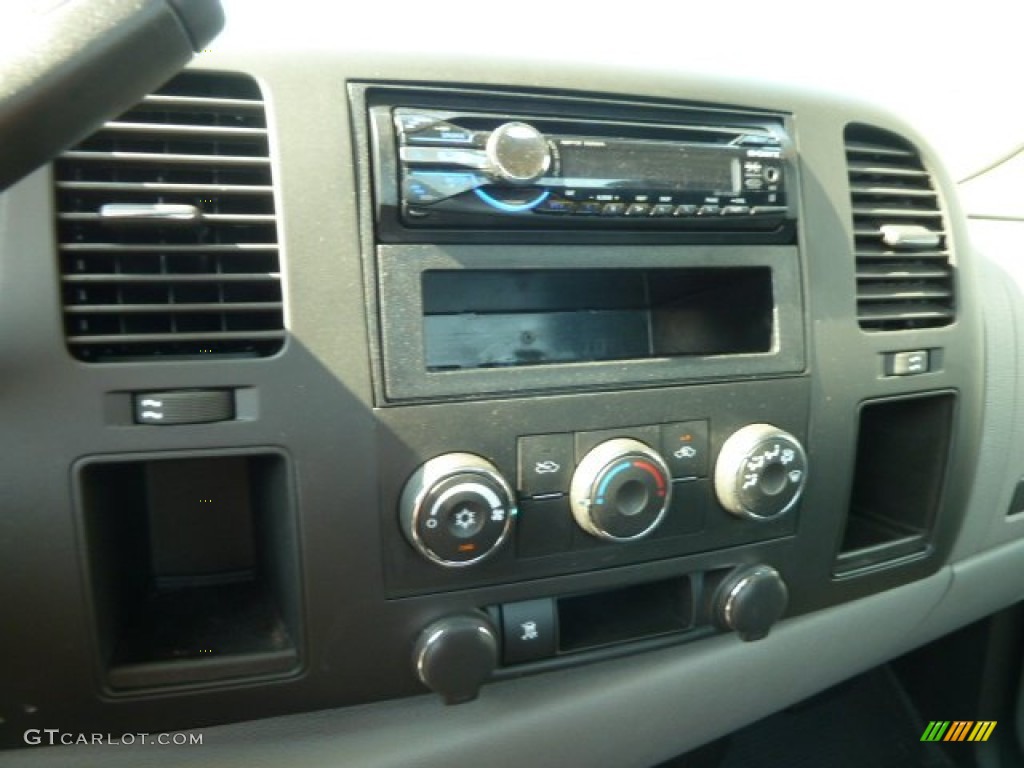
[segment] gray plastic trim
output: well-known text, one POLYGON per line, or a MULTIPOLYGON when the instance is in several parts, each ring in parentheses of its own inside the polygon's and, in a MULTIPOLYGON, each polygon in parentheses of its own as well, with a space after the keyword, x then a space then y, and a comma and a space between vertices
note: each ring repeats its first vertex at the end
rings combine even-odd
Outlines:
POLYGON ((699 643, 587 667, 485 686, 478 702, 447 708, 434 696, 207 729, 202 747, 101 747, 42 749, 11 754, 11 768, 49 768, 101 763, 112 768, 134 768, 144 756, 165 766, 215 765, 224 768, 261 768, 286 764, 319 767, 350 765, 366 768, 448 768, 486 764, 495 768, 584 765, 594 768, 645 768, 735 729, 909 649, 920 634, 913 629, 924 621, 949 588, 952 572, 947 568, 924 580, 873 597, 778 624, 765 640, 745 644, 732 634, 699 643), (817 658, 829 663, 808 663, 817 658))
POLYGON ((1024 475, 1024 353, 1021 346, 1024 335, 1024 262, 1020 258, 1020 244, 1024 238, 1024 222, 970 220, 969 229, 979 271, 979 288, 984 297, 985 335, 985 395, 984 438, 980 446, 970 502, 952 558, 963 560, 975 554, 1010 541, 1024 538, 1024 515, 1006 516, 1016 484, 1024 475))
MULTIPOLYGON (((793 565, 794 611, 815 611, 781 623, 766 640, 747 645, 727 635, 649 654, 487 686, 477 704, 448 709, 429 696, 207 729, 204 748, 115 747, 3 753, 8 765, 137 765, 143 761, 185 765, 472 765, 647 766, 718 736, 1020 598, 1022 548, 1015 543, 981 557, 971 555, 1022 532, 982 486, 1009 482, 994 451, 1016 445, 1016 391, 1005 377, 1020 364, 1017 337, 999 331, 1021 298, 1015 287, 989 309, 989 370, 1001 370, 1004 383, 990 392, 985 451, 981 454, 982 354, 974 265, 952 182, 917 131, 869 105, 803 90, 638 63, 622 68, 591 55, 551 60, 493 48, 473 60, 460 50, 374 49, 375 40, 345 52, 339 34, 365 35, 358 25, 331 25, 315 45, 305 34, 286 39, 252 36, 254 19, 236 4, 235 26, 196 67, 251 72, 266 90, 284 240, 289 343, 278 357, 259 361, 89 367, 71 361, 63 347, 48 173, 40 172, 0 198, 0 322, 14 332, 0 335, 6 457, 0 537, 8 542, 0 558, 0 604, 9 615, 32 617, 4 634, 0 710, 8 732, 87 721, 104 730, 182 718, 253 718, 415 689, 408 652, 414 633, 438 615, 468 607, 460 594, 388 601, 381 580, 381 467, 376 447, 443 444, 446 434, 424 436, 416 408, 373 409, 378 350, 368 328, 376 278, 362 269, 374 251, 367 211, 359 211, 359 181, 366 189, 371 170, 352 146, 346 82, 389 80, 571 90, 783 111, 793 114, 801 166, 801 294, 808 309, 806 365, 812 376, 814 404, 807 444, 817 462, 805 498, 822 500, 802 515, 794 546, 777 553, 793 565), (97 702, 88 646, 64 639, 87 636, 89 617, 80 595, 68 469, 77 458, 102 452, 184 451, 274 444, 293 455, 302 519, 310 673, 274 686, 140 699, 118 706, 97 702), (862 399, 951 389, 961 391, 956 467, 943 514, 955 527, 973 486, 959 563, 928 574, 910 569, 828 584, 855 436, 855 403, 862 399), (964 314, 951 329, 866 336, 856 328, 842 129, 851 120, 899 131, 920 146, 951 209, 964 314), (252 419, 159 431, 110 423, 103 408, 110 393, 193 386, 243 388, 260 407, 252 419), (882 376, 881 355, 897 350, 944 347, 947 366, 923 378, 882 376), (820 604, 870 593, 871 597, 820 610, 820 604)), ((991 249, 1013 258, 1020 235, 997 238, 991 249)), ((597 571, 576 577, 609 584, 621 574, 597 571)), ((506 589, 509 599, 528 599, 532 584, 506 589)), ((646 413, 660 391, 643 392, 646 413)), ((601 393, 608 412, 620 402, 601 393)), ((648 423, 625 413, 621 423, 648 423)), ((298 30, 310 20, 294 13, 298 30)))

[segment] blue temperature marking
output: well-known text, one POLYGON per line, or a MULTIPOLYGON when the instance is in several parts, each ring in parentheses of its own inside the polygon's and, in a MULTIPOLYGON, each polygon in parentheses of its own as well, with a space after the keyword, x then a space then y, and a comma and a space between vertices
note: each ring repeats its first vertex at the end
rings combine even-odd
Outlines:
POLYGON ((433 171, 418 170, 410 172, 410 177, 429 176, 441 176, 459 179, 475 180, 479 177, 472 173, 462 173, 446 171, 433 171))
POLYGON ((598 489, 597 496, 597 504, 604 504, 604 494, 608 485, 613 477, 631 466, 631 462, 625 461, 617 467, 606 474, 598 489))
POLYGON ((493 197, 478 187, 474 192, 479 198, 489 205, 499 210, 507 212, 520 212, 530 210, 542 203, 551 193, 547 190, 543 191, 536 199, 527 203, 519 204, 512 204, 501 201, 493 197))

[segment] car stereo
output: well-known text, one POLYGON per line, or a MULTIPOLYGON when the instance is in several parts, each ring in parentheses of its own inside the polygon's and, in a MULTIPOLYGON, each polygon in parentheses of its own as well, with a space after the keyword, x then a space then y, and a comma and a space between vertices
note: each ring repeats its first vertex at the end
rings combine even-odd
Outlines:
POLYGON ((795 217, 786 185, 793 147, 781 121, 760 116, 719 124, 666 124, 506 112, 465 111, 391 103, 372 106, 370 112, 375 151, 377 199, 382 240, 392 240, 395 229, 613 230, 647 232, 773 232, 786 229, 795 217))
POLYGON ((797 245, 798 161, 790 123, 784 114, 694 106, 672 108, 577 99, 572 96, 379 86, 354 88, 372 185, 373 240, 367 244, 379 323, 380 401, 392 403, 495 395, 516 397, 541 391, 629 388, 803 373, 805 365, 799 249, 797 245))

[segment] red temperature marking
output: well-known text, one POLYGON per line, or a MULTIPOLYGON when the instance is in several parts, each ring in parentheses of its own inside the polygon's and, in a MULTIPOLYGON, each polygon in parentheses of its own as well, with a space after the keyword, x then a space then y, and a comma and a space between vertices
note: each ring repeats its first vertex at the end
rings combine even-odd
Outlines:
POLYGON ((659 495, 664 496, 665 494, 665 483, 664 478, 655 466, 647 462, 638 460, 633 462, 633 466, 644 470, 650 473, 655 479, 657 486, 659 495))

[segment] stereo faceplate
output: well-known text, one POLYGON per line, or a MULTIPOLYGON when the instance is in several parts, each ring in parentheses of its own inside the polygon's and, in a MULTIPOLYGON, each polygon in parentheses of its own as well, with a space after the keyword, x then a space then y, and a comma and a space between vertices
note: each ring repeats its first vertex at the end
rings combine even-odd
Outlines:
POLYGON ((786 170, 789 142, 777 120, 744 125, 626 125, 609 121, 378 106, 370 109, 377 142, 376 151, 399 169, 399 204, 401 220, 406 227, 491 226, 554 228, 573 218, 570 226, 673 230, 776 230, 787 217, 786 170))
POLYGON ((611 236, 613 242, 793 243, 797 216, 797 161, 789 123, 783 114, 701 108, 640 107, 537 95, 526 97, 494 92, 355 86, 367 119, 373 176, 376 235, 379 242, 537 242, 542 233, 550 233, 559 242, 594 242, 611 236))

